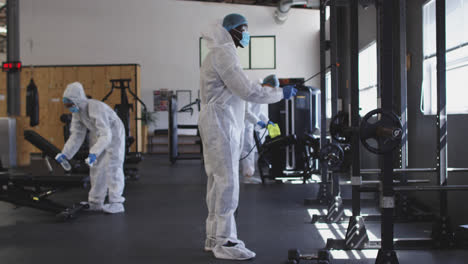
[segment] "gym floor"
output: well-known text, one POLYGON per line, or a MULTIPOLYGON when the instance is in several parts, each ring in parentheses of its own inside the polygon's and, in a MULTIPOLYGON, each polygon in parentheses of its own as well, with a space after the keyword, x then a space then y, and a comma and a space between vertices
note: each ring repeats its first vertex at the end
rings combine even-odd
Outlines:
MULTIPOLYGON (((49 213, 28 208, 16 208, 10 204, 0 202, 0 259, 2 263, 81 263, 189 263, 193 264, 238 263, 283 263, 287 258, 288 249, 297 248, 306 253, 314 253, 325 246, 326 238, 343 237, 346 231, 346 225, 309 224, 310 214, 314 208, 308 208, 303 205, 303 198, 316 196, 316 185, 289 184, 249 185, 241 185, 241 192, 238 219, 239 238, 245 241, 247 246, 257 253, 257 258, 248 262, 225 261, 214 259, 212 254, 203 251, 204 235, 204 221, 206 216, 205 195, 205 174, 201 161, 179 161, 171 167, 166 156, 148 156, 140 165, 140 180, 127 182, 125 194, 127 200, 125 214, 109 215, 94 213, 83 213, 78 218, 68 222, 60 222, 49 213)), ((468 251, 397 251, 400 263, 445 263, 465 263, 468 258, 468 251)), ((365 251, 332 251, 333 263, 375 263, 376 249, 365 251)), ((430 233, 430 224, 396 224, 395 231, 396 237, 427 237, 430 233)), ((86 200, 87 190, 73 190, 55 195, 54 199, 71 203, 86 200)), ((370 239, 380 236, 380 223, 367 223, 370 239)), ((32 167, 27 169, 36 173, 45 172, 45 166, 39 161, 33 161, 32 167)), ((301 263, 315 263, 305 261, 301 263)))

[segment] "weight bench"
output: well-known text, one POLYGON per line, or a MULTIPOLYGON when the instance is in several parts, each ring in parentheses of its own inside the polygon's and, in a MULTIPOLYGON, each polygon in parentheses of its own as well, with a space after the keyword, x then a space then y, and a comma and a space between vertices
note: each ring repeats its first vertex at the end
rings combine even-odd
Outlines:
POLYGON ((66 220, 76 217, 77 214, 88 206, 87 204, 83 203, 74 204, 71 206, 67 206, 50 200, 49 197, 55 193, 73 188, 83 188, 87 186, 89 182, 89 176, 42 176, 20 175, 12 175, 8 172, 0 173, 0 201, 4 201, 19 206, 24 206, 50 212, 54 213, 59 219, 66 220))
MULTIPOLYGON (((24 138, 36 147, 42 151, 42 155, 45 159, 45 161, 50 173, 52 173, 53 169, 49 162, 51 158, 55 163, 55 156, 62 151, 54 145, 36 132, 32 130, 24 130, 24 138)), ((130 166, 131 165, 135 166, 142 161, 142 154, 139 152, 130 152, 126 154, 124 164, 124 174, 129 178, 134 179, 138 178, 138 168, 130 166)), ((72 168, 71 173, 76 173, 85 174, 89 173, 89 167, 85 164, 84 160, 87 156, 87 153, 78 152, 73 159, 69 160, 69 162, 72 168)))
MULTIPOLYGON (((50 159, 54 160, 55 163, 55 158, 57 154, 61 153, 61 150, 47 140, 36 132, 32 130, 24 130, 24 138, 37 148, 42 151, 42 156, 45 158, 46 164, 51 174, 53 170, 50 164, 50 159)), ((89 170, 87 165, 82 160, 71 159, 69 162, 72 168, 71 172, 78 173, 87 173, 89 170)), ((81 156, 77 158, 82 158, 81 156)), ((61 165, 58 162, 57 164, 61 165)))

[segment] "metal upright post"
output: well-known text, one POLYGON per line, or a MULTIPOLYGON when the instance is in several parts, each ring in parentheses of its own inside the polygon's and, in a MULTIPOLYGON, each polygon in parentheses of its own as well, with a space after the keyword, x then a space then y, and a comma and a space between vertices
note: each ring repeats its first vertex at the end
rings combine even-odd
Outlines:
MULTIPOLYGON (((19 0, 8 0, 6 4, 7 6, 7 61, 11 62, 15 62, 20 61, 20 50, 19 27, 19 0)), ((11 71, 7 73, 7 112, 9 116, 17 116, 21 114, 20 103, 20 71, 11 71)))
MULTIPOLYGON (((326 105, 327 101, 326 80, 326 71, 325 73, 326 65, 325 57, 326 47, 325 24, 325 10, 326 8, 325 1, 322 0, 320 8, 320 69, 321 71, 320 76, 321 98, 321 131, 320 144, 322 149, 327 143, 327 138, 326 105)), ((318 195, 317 200, 322 204, 328 204, 330 196, 328 181, 328 170, 326 166, 321 166, 321 181, 318 195)))
MULTIPOLYGON (((358 12, 358 0, 353 0, 350 9, 350 20, 351 41, 350 46, 351 52, 351 56, 350 60, 351 68, 351 126, 355 128, 359 127, 359 55, 358 12)), ((352 149, 353 153, 352 166, 352 195, 353 203, 352 210, 353 216, 359 216, 361 208, 359 187, 361 184, 362 178, 360 172, 360 142, 358 133, 353 133, 352 140, 352 149)))
POLYGON ((351 174, 352 190, 352 216, 349 221, 345 239, 346 248, 351 249, 359 249, 364 248, 369 240, 367 235, 367 231, 365 225, 364 220, 360 215, 361 210, 360 189, 362 178, 360 170, 360 142, 358 128, 360 124, 359 107, 359 59, 359 51, 358 0, 350 0, 350 32, 351 36, 350 47, 350 71, 351 75, 350 79, 351 89, 351 126, 354 130, 351 143, 352 147, 352 167, 351 174))
MULTIPOLYGON (((436 0, 436 34, 437 42, 436 40, 437 52, 437 95, 438 99, 437 104, 437 109, 438 113, 437 118, 437 140, 438 158, 437 162, 438 178, 438 184, 442 186, 447 185, 447 121, 446 98, 446 38, 445 29, 446 25, 445 16, 445 0, 436 0)), ((447 193, 444 191, 441 192, 441 215, 447 215, 447 193)))
MULTIPOLYGON (((377 13, 379 17, 380 40, 378 43, 381 58, 379 67, 381 75, 380 83, 381 87, 381 91, 382 107, 384 111, 389 113, 393 111, 393 105, 394 71, 394 51, 393 43, 394 1, 382 0, 378 3, 377 13)), ((394 249, 393 211, 395 206, 395 202, 393 186, 393 152, 384 154, 382 162, 383 163, 381 179, 382 187, 381 200, 380 202, 382 215, 381 228, 381 245, 375 264, 394 264, 398 263, 398 259, 394 249)))
MULTIPOLYGON (((331 72, 331 116, 335 116, 337 114, 338 94, 338 70, 339 64, 337 56, 338 52, 337 43, 338 36, 337 31, 338 31, 337 16, 337 5, 336 0, 329 0, 330 16, 330 41, 329 41, 331 72)), ((332 196, 329 202, 326 219, 326 222, 331 223, 335 223, 344 220, 344 207, 341 196, 340 185, 340 179, 339 174, 335 172, 331 172, 331 194, 332 196)))
MULTIPOLYGON (((438 110, 437 119, 437 167, 438 183, 441 187, 447 185, 448 174, 447 173, 447 144, 448 140, 447 127, 446 91, 446 12, 446 0, 436 0, 436 33, 437 65, 437 112, 438 110)), ((440 194, 440 217, 434 227, 432 237, 437 247, 449 247, 454 245, 454 239, 448 215, 448 201, 447 192, 441 189, 440 194)))
POLYGON ((338 108, 338 89, 339 71, 340 61, 338 57, 338 36, 337 5, 336 0, 331 0, 330 3, 330 52, 331 74, 331 113, 332 117, 337 114, 338 108))
POLYGON ((399 70, 400 78, 400 107, 401 121, 403 129, 402 141, 401 146, 401 161, 400 168, 405 169, 408 165, 408 136, 407 113, 407 62, 406 55, 407 51, 406 44, 406 0, 399 0, 399 52, 400 66, 399 70))
MULTIPOLYGON (((337 9, 336 0, 331 0, 330 3, 330 53, 331 75, 331 115, 332 117, 337 114, 338 98, 338 82, 339 74, 338 70, 339 64, 338 55, 338 49, 337 45, 338 41, 338 37, 337 30, 338 32, 337 17, 337 9)), ((333 183, 332 186, 333 188, 332 193, 334 197, 340 196, 339 175, 333 173, 332 179, 333 183)))
MULTIPOLYGON (((407 52, 406 45, 406 0, 397 0, 395 3, 398 13, 395 13, 395 18, 399 20, 396 22, 395 37, 399 36, 394 43, 398 45, 398 53, 395 52, 394 56, 398 56, 399 63, 394 63, 395 69, 396 79, 399 80, 400 88, 399 90, 400 94, 399 98, 400 108, 399 113, 402 126, 402 132, 401 147, 399 150, 399 162, 397 166, 402 169, 406 169, 408 165, 408 136, 407 113, 407 60, 406 56, 407 52)), ((410 213, 408 210, 408 199, 406 193, 396 193, 396 218, 408 219, 410 213)), ((399 176, 400 184, 405 186, 408 182, 407 173, 401 173, 399 176)))

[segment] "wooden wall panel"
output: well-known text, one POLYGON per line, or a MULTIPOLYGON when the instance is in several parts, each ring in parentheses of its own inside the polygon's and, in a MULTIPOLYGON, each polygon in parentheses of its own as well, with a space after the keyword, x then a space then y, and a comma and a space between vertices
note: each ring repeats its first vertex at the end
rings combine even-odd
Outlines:
POLYGON ((92 67, 92 79, 93 81, 92 86, 92 90, 96 100, 102 100, 106 94, 110 91, 110 83, 106 76, 107 67, 92 67))
POLYGON ((1 89, 0 87, 0 116, 3 117, 7 115, 7 95, 6 90, 3 86, 1 89))
MULTIPOLYGON (((40 118, 39 125, 33 128, 29 127, 29 118, 26 117, 26 89, 30 82, 31 76, 31 68, 25 66, 21 73, 21 116, 17 118, 18 135, 17 150, 19 164, 24 165, 29 164, 30 153, 39 153, 37 149, 24 139, 22 134, 25 129, 30 129, 34 130, 50 141, 59 148, 63 148, 64 143, 63 132, 63 124, 60 120, 60 116, 65 113, 69 113, 63 105, 62 100, 63 92, 68 84, 77 81, 82 83, 86 94, 97 100, 102 100, 111 89, 110 79, 114 79, 127 78, 132 79, 131 84, 132 92, 135 92, 135 87, 136 81, 135 76, 139 74, 139 66, 135 65, 101 65, 81 66, 37 66, 33 68, 33 78, 38 88, 39 96, 39 104, 40 118)), ((0 117, 7 116, 6 109, 6 74, 0 71, 0 117), (5 100, 1 100, 3 94, 5 100)), ((113 93, 106 102, 112 108, 120 102, 120 91, 115 89, 113 93)), ((138 129, 138 135, 135 135, 138 124, 134 121, 135 113, 131 111, 131 134, 138 137, 138 141, 141 142, 141 128, 138 129)), ((137 150, 136 143, 132 147, 132 152, 137 150)), ((136 95, 140 96, 140 89, 138 86, 136 95)), ((129 97, 129 102, 134 103, 133 99, 129 97)))
POLYGON ((17 117, 16 118, 16 128, 17 160, 17 165, 20 166, 26 166, 30 164, 30 154, 31 144, 23 138, 24 130, 29 128, 29 117, 19 116, 17 117))
MULTIPOLYGON (((137 120, 137 130, 142 132, 141 140, 138 141, 137 149, 138 147, 138 152, 142 152, 146 153, 147 151, 147 147, 146 149, 148 136, 147 135, 147 126, 145 126, 146 131, 144 131, 141 120, 137 120)), ((137 93, 141 100, 141 77, 140 73, 141 69, 139 66, 135 66, 136 70, 135 78, 136 89, 137 87, 137 93)), ((138 118, 142 118, 142 106, 141 104, 137 104, 138 118)), ((146 110, 151 112, 154 110, 150 109, 146 110)))

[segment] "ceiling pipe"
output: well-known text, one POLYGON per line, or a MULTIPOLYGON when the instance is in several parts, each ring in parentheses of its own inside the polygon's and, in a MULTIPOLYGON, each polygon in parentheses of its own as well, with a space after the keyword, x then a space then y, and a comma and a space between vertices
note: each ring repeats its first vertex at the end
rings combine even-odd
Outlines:
POLYGON ((294 6, 304 5, 310 8, 319 8, 320 6, 320 0, 281 0, 278 5, 278 8, 276 9, 274 14, 275 20, 278 24, 282 24, 287 20, 289 11, 293 5, 294 6))

